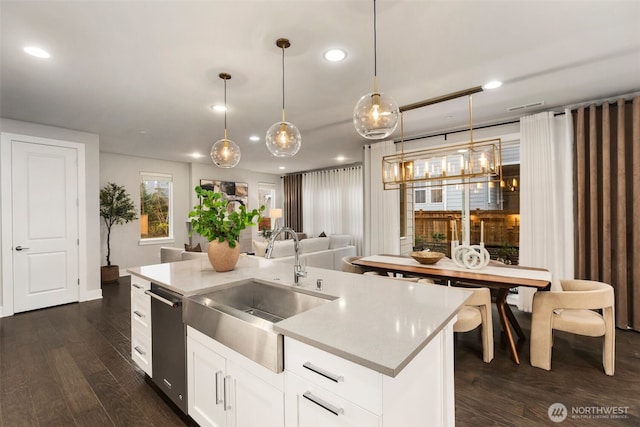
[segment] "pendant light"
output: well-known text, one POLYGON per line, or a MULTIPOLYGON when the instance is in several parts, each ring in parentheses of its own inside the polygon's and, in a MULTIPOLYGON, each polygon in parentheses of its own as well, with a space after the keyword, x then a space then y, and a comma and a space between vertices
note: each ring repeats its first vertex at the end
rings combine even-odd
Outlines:
POLYGON ((282 49, 282 121, 275 123, 267 130, 265 140, 268 149, 275 157, 292 157, 298 152, 301 146, 301 135, 296 126, 286 121, 285 116, 284 59, 284 50, 290 46, 290 41, 285 38, 279 38, 276 42, 277 46, 282 49))
POLYGON ((368 139, 382 139, 387 137, 392 134, 398 124, 399 114, 399 108, 397 103, 391 98, 378 90, 377 71, 377 40, 376 17, 376 1, 373 0, 374 18, 374 87, 373 92, 362 96, 355 106, 353 113, 353 121, 357 132, 362 136, 368 139))
POLYGON ((224 80, 224 104, 225 108, 224 119, 224 137, 213 144, 210 152, 210 156, 214 164, 221 168, 233 168, 239 163, 241 156, 240 149, 236 143, 227 138, 227 80, 231 79, 231 75, 227 73, 220 73, 219 77, 224 80))

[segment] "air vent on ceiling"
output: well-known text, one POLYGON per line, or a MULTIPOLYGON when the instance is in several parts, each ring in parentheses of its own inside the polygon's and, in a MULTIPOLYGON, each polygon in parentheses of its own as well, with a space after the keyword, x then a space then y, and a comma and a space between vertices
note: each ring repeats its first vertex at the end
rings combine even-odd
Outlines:
POLYGON ((544 101, 539 101, 537 102, 533 102, 528 104, 517 106, 511 107, 507 109, 510 113, 511 112, 528 109, 536 107, 543 106, 544 105, 544 101))

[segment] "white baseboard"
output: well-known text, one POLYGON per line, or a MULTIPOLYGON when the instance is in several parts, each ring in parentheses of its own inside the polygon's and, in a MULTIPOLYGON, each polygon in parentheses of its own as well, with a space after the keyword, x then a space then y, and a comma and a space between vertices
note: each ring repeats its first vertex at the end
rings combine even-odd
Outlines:
POLYGON ((88 301, 93 300, 102 299, 103 295, 102 296, 102 292, 101 288, 96 290, 91 290, 86 292, 86 296, 84 300, 81 301, 88 301))

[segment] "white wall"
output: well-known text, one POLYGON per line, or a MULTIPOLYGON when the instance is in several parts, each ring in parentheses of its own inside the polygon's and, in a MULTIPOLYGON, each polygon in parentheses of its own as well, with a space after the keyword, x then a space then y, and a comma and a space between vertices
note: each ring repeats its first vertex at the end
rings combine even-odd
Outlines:
MULTIPOLYGON (((111 181, 124 186, 139 210, 140 192, 140 172, 152 172, 170 174, 173 178, 173 214, 174 242, 149 245, 139 245, 139 219, 125 225, 117 225, 112 228, 111 243, 111 263, 119 266, 121 271, 130 267, 160 263, 160 246, 182 247, 189 241, 186 224, 188 213, 198 202, 194 189, 200 183, 200 179, 207 179, 248 183, 249 193, 249 209, 258 208, 258 182, 262 182, 275 184, 277 189, 276 206, 282 206, 282 187, 279 175, 263 174, 235 168, 231 169, 221 169, 212 164, 175 162, 107 153, 100 153, 100 188, 111 181)), ((101 262, 106 263, 106 228, 101 225, 101 262)), ((250 239, 241 245, 241 251, 251 251, 250 239)), ((257 236, 257 227, 252 227, 251 233, 253 239, 257 236)))
MULTIPOLYGON (((186 219, 190 206, 190 200, 187 190, 189 183, 189 163, 176 162, 129 156, 102 152, 100 156, 100 188, 104 187, 108 182, 113 182, 124 187, 131 196, 139 215, 140 203, 140 172, 147 172, 167 174, 172 175, 173 183, 173 217, 172 221, 174 236, 174 242, 168 242, 149 245, 140 245, 140 223, 138 219, 127 224, 113 226, 110 239, 111 249, 111 263, 120 267, 121 271, 130 267, 160 263, 160 246, 181 246, 188 241, 187 236, 186 219)), ((106 265, 106 228, 102 222, 101 227, 101 264, 106 265)))
MULTIPOLYGON (((86 208, 87 226, 86 230, 87 240, 87 279, 80 293, 81 300, 101 298, 100 268, 100 237, 99 204, 99 136, 94 134, 32 123, 0 118, 0 131, 5 132, 67 141, 84 144, 85 148, 86 200, 86 208)), ((2 249, 10 248, 12 242, 5 242, 0 233, 0 258, 2 254, 2 249)), ((0 216, 4 209, 10 208, 0 205, 0 216)), ((2 296, 2 288, 5 284, 0 283, 0 299, 2 296)), ((2 315, 2 301, 0 301, 0 315, 2 315)))

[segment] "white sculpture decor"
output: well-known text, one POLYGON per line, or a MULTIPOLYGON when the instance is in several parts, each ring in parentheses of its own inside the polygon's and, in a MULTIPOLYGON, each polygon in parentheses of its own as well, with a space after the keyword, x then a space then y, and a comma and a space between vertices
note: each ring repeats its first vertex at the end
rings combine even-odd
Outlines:
MULTIPOLYGON (((458 267, 470 269, 480 269, 488 265, 490 258, 489 252, 485 249, 483 240, 484 228, 483 220, 481 223, 481 235, 479 245, 466 245, 468 244, 459 245, 457 240, 452 240, 451 245, 451 258, 458 267)), ((453 232, 455 237, 457 237, 457 231, 454 220, 452 233, 453 232)))

